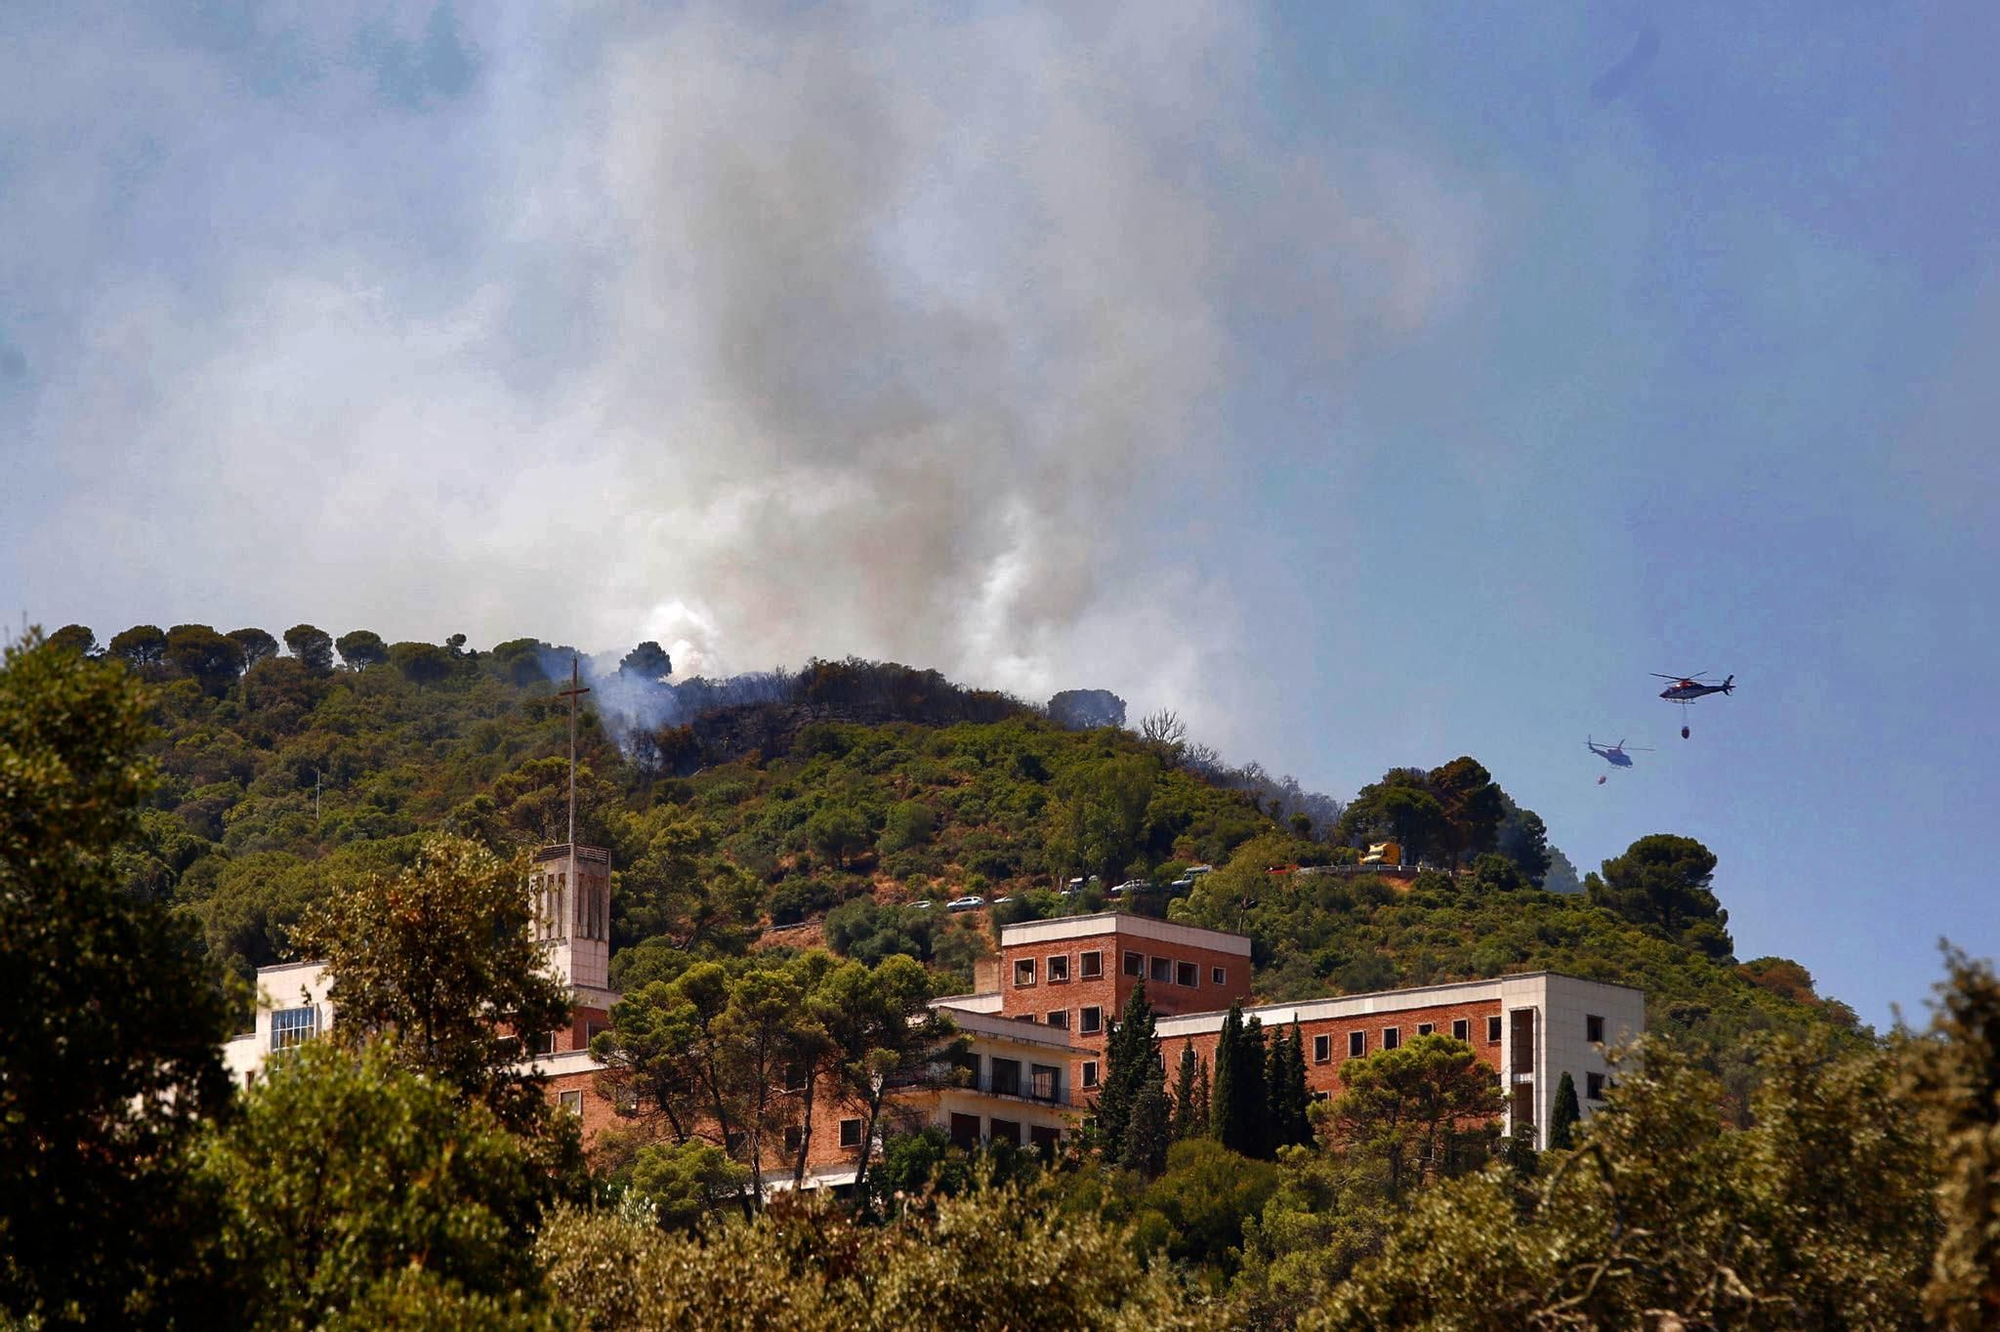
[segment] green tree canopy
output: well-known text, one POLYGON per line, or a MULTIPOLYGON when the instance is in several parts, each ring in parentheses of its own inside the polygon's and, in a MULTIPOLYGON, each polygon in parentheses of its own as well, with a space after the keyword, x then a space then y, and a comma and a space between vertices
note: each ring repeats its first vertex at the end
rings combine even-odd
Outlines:
POLYGON ((167 634, 155 625, 138 625, 113 636, 108 646, 109 653, 135 667, 153 666, 163 661, 167 645, 167 634))
POLYGON ((1445 847, 1455 868, 1481 853, 1492 850, 1504 813, 1505 796, 1488 771, 1470 756, 1462 756, 1430 772, 1425 783, 1438 804, 1444 823, 1445 847))
POLYGON ((1402 848, 1406 862, 1414 863, 1435 851, 1450 851, 1445 810, 1425 785, 1425 775, 1413 769, 1396 769, 1386 773, 1381 781, 1363 787, 1346 807, 1336 829, 1336 838, 1344 843, 1393 838, 1402 848))
POLYGON ((415 1073, 381 1044, 366 1040, 350 1049, 321 1039, 273 1060, 242 1102, 240 1115, 207 1147, 203 1168, 229 1200, 223 1255, 234 1277, 251 1290, 249 1326, 278 1329, 316 1327, 385 1298, 381 1288, 417 1268, 435 1280, 451 1304, 482 1295, 502 1309, 540 1300, 539 1274, 526 1243, 550 1190, 541 1163, 479 1103, 464 1103, 449 1084, 415 1073))
POLYGON ((1126 1135, 1137 1101, 1158 1061, 1155 1050, 1155 1015, 1142 980, 1131 992, 1121 1016, 1112 1024, 1105 1043, 1105 1065, 1098 1094, 1091 1103, 1104 1158, 1115 1163, 1125 1158, 1126 1135))
POLYGON ((659 682, 671 675, 673 668, 670 656, 655 641, 646 641, 639 644, 621 659, 618 669, 620 675, 632 677, 647 682, 659 682))
POLYGON ((2000 982, 1990 962, 1978 962, 1949 947, 1945 955, 1947 978, 1940 984, 1929 1033, 1909 1046, 1903 1089, 1916 1102, 1921 1122, 1935 1141, 1941 1172, 1936 1195, 1943 1232, 1922 1293, 1924 1309, 1938 1327, 1960 1332, 1993 1327, 2000 1318, 2000 982))
POLYGON ((279 643, 271 634, 260 628, 247 627, 228 631, 227 637, 238 644, 242 651, 245 670, 273 656, 278 652, 279 643))
POLYGON ((332 636, 310 624, 300 623, 285 631, 283 638, 288 651, 309 670, 316 673, 324 673, 332 669, 334 646, 332 636))
POLYGON ((47 642, 52 646, 86 656, 92 655, 97 649, 97 642, 93 631, 83 625, 69 624, 48 635, 47 642))
POLYGON ((179 674, 197 680, 207 694, 220 697, 240 675, 246 662, 243 645, 206 625, 184 624, 169 629, 164 655, 165 662, 179 674))
POLYGON ((137 807, 155 785, 154 767, 143 756, 150 698, 121 666, 48 645, 33 633, 0 656, 0 1010, 7 1024, 0 1045, 0 1312, 53 1324, 117 1325, 131 1318, 159 1319, 175 1304, 176 1273, 189 1274, 199 1223, 190 1215, 179 1153, 199 1124, 224 1104, 230 1088, 218 1054, 231 1022, 222 994, 184 920, 119 890, 110 851, 137 827, 137 807))
POLYGON ((1581 1121, 1580 1103, 1572 1075, 1566 1069, 1557 1085, 1547 1138, 1549 1149, 1566 1150, 1575 1146, 1575 1133, 1581 1121))
POLYGON ((733 1209, 751 1184, 752 1171, 732 1161, 722 1149, 701 1139, 649 1144, 639 1150, 632 1173, 632 1192, 652 1208, 660 1227, 671 1230, 690 1230, 707 1221, 718 1219, 726 1209, 733 1209))
POLYGON ((405 641, 391 645, 388 650, 389 661, 405 679, 420 689, 427 685, 437 683, 450 677, 458 663, 451 652, 437 645, 423 642, 405 641))
POLYGON ((334 642, 343 663, 351 670, 362 670, 385 663, 388 659, 388 647, 378 633, 366 630, 354 630, 340 637, 334 642))
POLYGON ((1667 834, 1654 834, 1635 841, 1622 856, 1603 862, 1602 879, 1589 885, 1589 900, 1670 940, 1690 946, 1716 959, 1727 959, 1733 952, 1733 942, 1726 928, 1728 916, 1709 886, 1717 861, 1713 853, 1695 839, 1667 834))
POLYGON ((557 1138, 537 1077, 516 1070, 520 1046, 495 1024, 496 1016, 519 1033, 541 1033, 569 1024, 570 993, 545 969, 541 947, 531 936, 530 901, 523 862, 502 859, 478 844, 446 833, 426 837, 412 867, 392 875, 374 875, 321 902, 296 929, 295 946, 306 956, 322 959, 332 980, 329 996, 340 1017, 332 1034, 349 1045, 384 1036, 397 1060, 487 1104, 509 1128, 557 1138))
POLYGON ((1340 1065, 1345 1091, 1333 1101, 1325 1126, 1330 1141, 1343 1152, 1380 1162, 1390 1198, 1398 1198, 1419 1184, 1460 1173, 1483 1163, 1493 1134, 1492 1122, 1504 1106, 1492 1072, 1466 1043, 1434 1033, 1340 1065))
POLYGON ((1678 1051, 1649 1039, 1591 1124, 1587 1142, 1526 1191, 1510 1171, 1492 1170, 1427 1189, 1397 1223, 1380 1258, 1362 1263, 1330 1303, 1301 1320, 1305 1328, 1451 1327, 1480 1332, 1526 1327, 1702 1327, 1874 1329, 1924 1326, 1918 1295, 1938 1233, 1930 1147, 1900 1093, 1890 1056, 1780 1040, 1758 1042, 1767 1078, 1758 1090, 1751 1128, 1728 1130, 1719 1113, 1721 1086, 1678 1051))

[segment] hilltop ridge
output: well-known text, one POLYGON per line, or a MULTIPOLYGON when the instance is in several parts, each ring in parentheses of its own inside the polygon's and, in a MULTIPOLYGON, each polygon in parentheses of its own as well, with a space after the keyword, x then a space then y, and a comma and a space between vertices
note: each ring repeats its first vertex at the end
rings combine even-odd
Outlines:
MULTIPOLYGON (((1748 1031, 1854 1021, 1843 1005, 1818 997, 1805 970, 1781 958, 1737 964, 1718 905, 1702 940, 1652 921, 1591 874, 1585 895, 1545 892, 1552 865, 1566 869, 1541 825, 1467 755, 1430 770, 1394 767, 1344 805, 1192 745, 1172 715, 1072 731, 1050 719, 1050 709, 893 663, 811 661, 798 672, 669 684, 656 645, 640 645, 624 670, 596 670, 578 720, 578 836, 614 852, 613 977, 627 984, 677 973, 690 957, 746 949, 770 927, 805 923, 834 950, 868 960, 908 952, 961 987, 1005 921, 1115 907, 1240 931, 1253 938, 1260 998, 1291 999, 1546 968, 1646 987, 1655 1024, 1685 1033, 1727 1060, 1748 1031), (1287 871, 1355 860, 1354 842, 1392 834, 1441 866, 1409 883, 1287 871), (944 904, 965 894, 987 902, 957 914, 944 904)), ((506 851, 564 836, 568 714, 551 679, 569 654, 528 638, 492 650, 342 640, 355 662, 268 650, 233 671, 213 640, 181 626, 182 652, 117 653, 157 687, 159 789, 120 865, 129 885, 198 918, 210 949, 242 973, 285 957, 288 931, 310 905, 350 881, 406 863, 422 830, 443 825, 506 851)), ((1069 719, 1122 720, 1122 699, 1088 690, 1069 719)))

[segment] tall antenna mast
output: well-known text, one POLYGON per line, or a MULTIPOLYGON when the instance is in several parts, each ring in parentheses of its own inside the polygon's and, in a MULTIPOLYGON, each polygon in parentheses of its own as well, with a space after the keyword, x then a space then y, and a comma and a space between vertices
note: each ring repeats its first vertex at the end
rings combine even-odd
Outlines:
POLYGON ((569 749, 568 843, 573 857, 575 844, 576 782, 576 709, 578 698, 591 690, 580 686, 578 658, 572 655, 572 681, 570 690, 559 691, 557 697, 568 697, 570 704, 569 727, 569 749))

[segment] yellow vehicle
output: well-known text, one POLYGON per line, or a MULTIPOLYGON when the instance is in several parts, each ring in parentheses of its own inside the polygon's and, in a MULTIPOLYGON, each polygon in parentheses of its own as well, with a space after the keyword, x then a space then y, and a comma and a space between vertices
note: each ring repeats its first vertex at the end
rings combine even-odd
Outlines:
POLYGON ((1400 866, 1402 862, 1402 852, 1399 844, 1393 841, 1369 844, 1368 852, 1358 863, 1365 865, 1377 865, 1400 866))

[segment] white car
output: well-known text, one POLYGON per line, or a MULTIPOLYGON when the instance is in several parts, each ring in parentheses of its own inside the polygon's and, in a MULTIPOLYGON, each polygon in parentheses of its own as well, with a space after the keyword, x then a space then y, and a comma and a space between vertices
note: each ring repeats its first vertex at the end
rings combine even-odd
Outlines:
POLYGON ((948 909, 953 912, 977 909, 986 906, 986 901, 984 897, 976 894, 969 894, 957 898, 948 903, 948 909))
POLYGON ((921 899, 910 903, 910 907, 921 910, 931 910, 934 904, 931 899, 921 899))
POLYGON ((1155 887, 1150 882, 1134 879, 1121 883, 1113 888, 1111 892, 1114 896, 1147 891, 1155 887))

